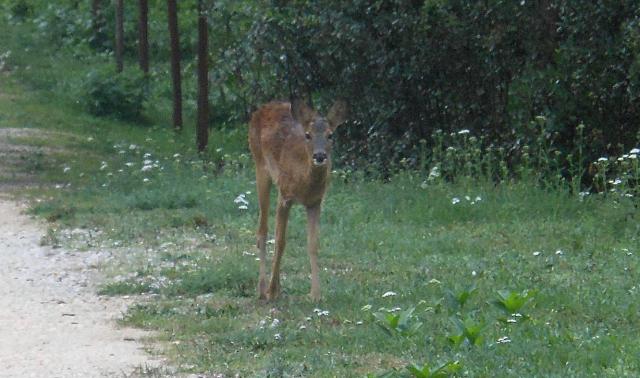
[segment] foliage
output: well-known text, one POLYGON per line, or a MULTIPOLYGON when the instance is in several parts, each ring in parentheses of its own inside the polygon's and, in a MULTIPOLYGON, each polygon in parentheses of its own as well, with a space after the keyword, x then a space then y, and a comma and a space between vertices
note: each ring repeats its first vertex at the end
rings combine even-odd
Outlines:
POLYGON ((497 293, 498 298, 494 303, 501 309, 507 313, 507 315, 515 314, 521 312, 521 308, 527 303, 532 300, 535 295, 535 291, 524 290, 522 293, 506 290, 499 290, 497 293))
POLYGON ((419 378, 445 378, 450 376, 458 372, 463 368, 459 361, 449 361, 439 366, 433 367, 429 366, 427 363, 422 366, 412 365, 407 366, 406 369, 410 372, 412 377, 419 378))
POLYGON ((400 336, 407 337, 416 333, 423 324, 423 323, 417 320, 414 314, 415 308, 412 307, 406 310, 401 310, 397 312, 385 311, 387 312, 375 312, 373 315, 377 321, 382 330, 389 335, 394 335, 396 334, 400 336))
MULTIPOLYGON (((408 0, 335 2, 331 1, 287 1, 225 0, 209 4, 211 34, 212 125, 245 123, 252 109, 267 100, 307 94, 321 107, 342 96, 351 104, 352 124, 340 129, 341 139, 337 156, 342 167, 357 167, 372 175, 387 177, 397 169, 420 168, 442 162, 428 151, 438 145, 437 133, 448 135, 465 129, 484 137, 475 143, 481 151, 499 150, 507 164, 491 167, 492 171, 514 173, 528 157, 537 157, 526 149, 544 141, 556 167, 538 174, 555 181, 557 173, 573 182, 576 193, 594 184, 588 165, 601 156, 620 155, 637 146, 640 121, 640 11, 633 0, 591 3, 578 0, 502 2, 408 0)), ((111 2, 103 2, 99 32, 94 32, 89 3, 68 0, 53 3, 40 0, 2 1, 12 23, 31 23, 46 41, 75 50, 77 54, 102 54, 111 52, 113 13, 111 2)), ((165 106, 170 99, 165 3, 151 1, 150 38, 155 83, 154 106, 165 106)), ((180 4, 181 42, 186 74, 192 72, 196 33, 195 3, 188 2, 180 4)), ((131 59, 136 55, 136 6, 128 1, 126 15, 126 53, 131 59)), ((193 100, 196 87, 187 79, 184 94, 193 100)), ((191 101, 185 101, 187 111, 192 111, 191 101)))
POLYGON ((112 67, 101 70, 93 70, 87 75, 84 88, 85 94, 83 98, 84 104, 87 110, 92 114, 99 116, 114 116, 123 120, 140 120, 143 112, 148 92, 148 81, 144 74, 138 70, 126 70, 117 75, 112 67))

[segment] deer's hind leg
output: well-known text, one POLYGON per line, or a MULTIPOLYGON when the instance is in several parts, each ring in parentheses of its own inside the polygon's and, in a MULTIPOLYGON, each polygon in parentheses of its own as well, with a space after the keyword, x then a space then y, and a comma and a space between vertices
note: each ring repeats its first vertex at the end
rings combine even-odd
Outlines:
POLYGON ((271 300, 276 299, 280 293, 280 266, 286 243, 286 232, 289 214, 292 203, 279 195, 276 216, 275 250, 275 253, 272 264, 271 278, 268 291, 268 298, 271 300))
POLYGON ((259 273, 258 294, 260 299, 267 299, 266 247, 268 228, 268 222, 270 195, 270 190, 272 182, 267 170, 256 167, 256 182, 258 195, 259 209, 259 223, 257 231, 257 247, 260 261, 259 266, 259 273))

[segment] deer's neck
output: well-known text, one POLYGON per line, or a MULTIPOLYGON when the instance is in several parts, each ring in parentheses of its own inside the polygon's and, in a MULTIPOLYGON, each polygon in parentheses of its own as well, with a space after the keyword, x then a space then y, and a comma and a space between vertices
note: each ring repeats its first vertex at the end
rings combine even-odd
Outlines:
POLYGON ((321 166, 316 166, 311 164, 308 175, 309 193, 307 194, 313 197, 318 197, 321 199, 327 186, 329 178, 330 164, 328 164, 321 166))
POLYGON ((311 186, 316 186, 322 184, 326 182, 328 178, 330 166, 328 164, 321 166, 317 166, 312 163, 309 172, 309 181, 311 186))

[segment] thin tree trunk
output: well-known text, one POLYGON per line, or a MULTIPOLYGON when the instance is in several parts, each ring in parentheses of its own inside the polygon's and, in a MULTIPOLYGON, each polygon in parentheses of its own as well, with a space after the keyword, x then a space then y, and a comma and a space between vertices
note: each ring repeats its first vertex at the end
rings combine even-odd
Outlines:
POLYGON ((124 0, 116 0, 115 9, 115 16, 116 28, 115 37, 116 41, 115 46, 116 71, 119 73, 123 71, 124 64, 123 61, 124 39, 124 0))
POLYGON ((148 4, 148 0, 139 0, 139 64, 141 69, 145 74, 149 72, 149 51, 148 28, 148 15, 149 9, 148 4))
POLYGON ((183 122, 182 117, 182 103, 180 54, 177 5, 176 0, 168 0, 168 25, 170 37, 171 59, 171 70, 173 90, 173 125, 175 130, 181 130, 183 122))
POLYGON ((207 15, 204 6, 204 0, 198 0, 198 49, 197 53, 198 57, 197 72, 198 70, 198 88, 197 111, 197 147, 199 152, 203 152, 206 148, 208 143, 208 118, 209 114, 208 103, 208 34, 207 15))
POLYGON ((92 35, 91 46, 94 48, 102 47, 104 40, 104 34, 103 32, 104 22, 102 6, 102 0, 92 0, 91 11, 91 16, 92 18, 91 23, 92 35))

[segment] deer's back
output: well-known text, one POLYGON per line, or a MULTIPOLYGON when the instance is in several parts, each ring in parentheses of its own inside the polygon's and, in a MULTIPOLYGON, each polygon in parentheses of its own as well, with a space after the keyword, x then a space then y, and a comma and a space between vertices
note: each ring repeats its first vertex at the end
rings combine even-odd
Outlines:
POLYGON ((263 161, 263 149, 267 149, 272 151, 281 148, 281 140, 287 128, 292 128, 294 124, 290 109, 290 104, 286 102, 271 102, 264 105, 254 112, 250 121, 249 140, 251 150, 257 163, 263 161))
POLYGON ((305 148, 304 130, 301 125, 294 121, 291 111, 291 105, 287 102, 272 102, 264 105, 253 113, 250 123, 249 142, 251 151, 258 169, 266 170, 279 188, 282 194, 303 203, 308 202, 301 197, 308 197, 311 183, 309 181, 308 168, 311 163, 305 148))

